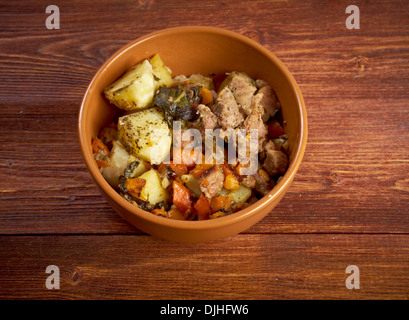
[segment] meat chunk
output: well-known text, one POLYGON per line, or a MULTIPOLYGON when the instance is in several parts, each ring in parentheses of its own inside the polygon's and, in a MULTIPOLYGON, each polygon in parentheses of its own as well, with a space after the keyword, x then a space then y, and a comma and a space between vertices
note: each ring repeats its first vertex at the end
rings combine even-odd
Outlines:
POLYGON ((274 116, 274 115, 279 108, 279 104, 274 92, 271 87, 267 85, 259 89, 257 93, 253 98, 253 103, 257 103, 257 105, 261 105, 264 109, 264 113, 262 117, 263 121, 266 122, 270 117, 274 116))
POLYGON ((246 129, 246 132, 251 133, 251 129, 253 129, 257 130, 258 134, 259 146, 259 151, 261 151, 264 142, 265 142, 268 132, 268 127, 262 119, 263 113, 264 115, 264 109, 260 106, 258 106, 253 109, 251 113, 244 121, 241 128, 246 129))
POLYGON ((224 175, 222 170, 219 165, 214 165, 203 174, 200 177, 198 181, 200 190, 204 193, 205 197, 209 199, 214 197, 219 193, 223 186, 224 180, 224 175))
POLYGON ((199 110, 202 127, 204 129, 215 129, 218 125, 218 119, 216 115, 212 113, 212 112, 209 107, 206 106, 202 104, 201 104, 196 108, 199 110))
POLYGON ((235 128, 241 124, 244 120, 243 116, 240 112, 239 108, 237 104, 232 91, 228 87, 224 87, 221 91, 218 96, 216 103, 212 107, 212 111, 217 117, 219 126, 223 129, 228 129, 235 128))
POLYGON ((273 141, 272 140, 268 140, 270 141, 266 142, 262 148, 262 149, 259 154, 261 159, 265 159, 266 155, 266 152, 269 150, 277 150, 277 149, 273 141))
POLYGON ((274 184, 274 181, 270 179, 266 179, 266 177, 258 172, 253 176, 255 179, 255 185, 254 189, 259 193, 263 195, 266 195, 272 188, 274 184))
POLYGON ((270 150, 266 150, 266 157, 262 166, 270 175, 281 175, 285 173, 287 169, 288 163, 288 158, 286 154, 281 151, 274 150, 272 149, 268 149, 270 150))
POLYGON ((243 112, 247 115, 251 113, 251 104, 252 98, 257 89, 253 81, 246 73, 242 72, 233 72, 226 78, 225 83, 227 86, 233 93, 237 103, 240 107, 243 112))
POLYGON ((198 119, 194 121, 188 123, 188 127, 192 129, 196 129, 200 132, 202 139, 202 141, 205 141, 206 135, 206 129, 210 129, 212 130, 216 128, 218 128, 218 118, 210 109, 210 108, 202 104, 200 104, 197 108, 200 114, 198 119))
POLYGON ((254 188, 256 184, 256 180, 254 176, 255 175, 248 175, 244 177, 241 182, 242 184, 243 185, 247 187, 252 189, 254 188))

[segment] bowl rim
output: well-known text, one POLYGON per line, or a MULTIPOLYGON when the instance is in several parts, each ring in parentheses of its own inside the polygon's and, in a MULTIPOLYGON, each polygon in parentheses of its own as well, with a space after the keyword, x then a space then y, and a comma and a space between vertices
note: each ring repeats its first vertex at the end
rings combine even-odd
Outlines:
POLYGON ((133 40, 116 51, 100 66, 90 82, 84 94, 81 104, 78 117, 78 135, 82 156, 89 172, 99 188, 115 202, 115 204, 132 214, 144 220, 167 227, 180 229, 197 230, 214 229, 237 223, 246 219, 267 206, 282 194, 290 185, 301 163, 306 147, 307 137, 308 133, 306 108, 302 94, 292 74, 282 62, 270 51, 259 43, 241 34, 222 28, 206 26, 181 26, 162 29, 150 33, 133 40), (84 134, 86 115, 85 111, 86 107, 86 103, 91 92, 94 84, 116 59, 118 59, 121 55, 139 44, 156 37, 161 37, 170 33, 209 33, 221 35, 233 38, 244 43, 249 46, 254 48, 272 60, 289 81, 291 85, 291 89, 297 101, 298 111, 300 115, 299 120, 299 125, 301 129, 299 133, 299 141, 292 160, 286 172, 281 179, 268 194, 253 204, 246 208, 229 215, 215 219, 192 221, 169 219, 154 215, 147 212, 130 203, 116 192, 103 177, 98 169, 92 156, 84 134))

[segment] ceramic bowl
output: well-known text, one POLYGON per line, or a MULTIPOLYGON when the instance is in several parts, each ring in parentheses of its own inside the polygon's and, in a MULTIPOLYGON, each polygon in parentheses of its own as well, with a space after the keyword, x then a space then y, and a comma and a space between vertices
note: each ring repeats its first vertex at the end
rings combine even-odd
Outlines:
POLYGON ((244 36, 231 31, 212 27, 189 26, 165 29, 144 36, 128 44, 116 52, 101 66, 89 85, 82 102, 79 115, 79 140, 82 154, 86 165, 91 175, 102 194, 116 212, 132 225, 150 235, 164 239, 185 242, 204 242, 232 236, 245 230, 256 223, 272 211, 282 198, 290 186, 301 163, 306 145, 307 133, 307 121, 305 107, 301 93, 292 75, 276 56, 260 44, 244 36), (200 73, 204 75, 217 74, 232 71, 243 71, 249 74, 252 78, 265 80, 272 86, 282 106, 282 114, 286 124, 285 128, 290 144, 290 161, 288 169, 284 176, 270 192, 256 203, 236 213, 220 218, 201 221, 186 221, 174 220, 157 216, 142 210, 128 202, 115 191, 102 176, 93 157, 91 145, 92 137, 97 135, 100 129, 111 122, 118 110, 107 102, 102 93, 104 88, 120 77, 124 72, 143 60, 152 57, 157 52, 172 71, 172 75, 200 73))

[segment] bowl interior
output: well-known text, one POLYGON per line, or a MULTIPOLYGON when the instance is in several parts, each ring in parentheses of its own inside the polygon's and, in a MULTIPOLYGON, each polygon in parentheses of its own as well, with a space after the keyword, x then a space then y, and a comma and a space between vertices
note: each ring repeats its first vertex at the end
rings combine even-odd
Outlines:
POLYGON ((243 71, 247 73, 254 79, 261 79, 267 81, 273 88, 282 106, 282 112, 290 145, 290 166, 286 174, 280 183, 283 184, 293 176, 300 162, 305 145, 306 133, 305 115, 302 111, 304 107, 301 94, 292 76, 280 61, 270 52, 259 44, 241 35, 225 30, 208 27, 183 27, 163 30, 138 39, 123 48, 113 55, 100 69, 92 81, 84 98, 80 114, 80 141, 85 161, 93 176, 99 185, 107 185, 92 158, 91 139, 98 134, 99 130, 113 120, 118 111, 115 107, 109 104, 102 94, 104 88, 117 79, 130 68, 145 59, 159 53, 166 66, 170 67, 173 76, 182 74, 187 75, 198 73, 205 75, 216 74, 233 71, 243 71))

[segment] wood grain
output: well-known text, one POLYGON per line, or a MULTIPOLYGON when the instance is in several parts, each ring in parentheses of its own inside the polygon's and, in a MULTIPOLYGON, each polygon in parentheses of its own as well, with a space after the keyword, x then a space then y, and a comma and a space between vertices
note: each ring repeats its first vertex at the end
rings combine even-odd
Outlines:
POLYGON ((11 295, 19 299, 102 299, 109 297, 116 299, 245 299, 372 299, 409 298, 409 248, 406 235, 381 235, 375 238, 369 235, 278 235, 241 235, 224 240, 206 244, 181 245, 151 238, 147 236, 94 236, 91 243, 88 236, 64 236, 18 237, 12 236, 0 238, 0 265, 4 278, 9 280, 0 289, 0 298, 7 298, 11 295), (57 265, 60 271, 60 290, 48 290, 44 284, 48 276, 45 272, 47 265, 57 265), (346 289, 345 282, 349 275, 346 271, 347 265, 358 265, 360 272, 360 289, 346 289))
POLYGON ((24 1, 2 2, 0 12, 0 236, 0 297, 37 298, 248 298, 408 298, 409 188, 409 25, 407 1, 358 1, 361 17, 360 30, 347 30, 345 25, 347 1, 231 1, 135 1, 59 1, 61 30, 48 30, 45 26, 45 2, 24 1), (302 91, 308 112, 309 136, 304 160, 289 191, 273 212, 242 234, 225 241, 197 246, 165 243, 147 236, 120 218, 100 195, 83 163, 78 145, 77 118, 83 94, 97 69, 111 54, 127 43, 152 31, 182 25, 206 25, 222 27, 245 35, 259 42, 277 55, 293 74, 302 91), (64 272, 64 289, 54 293, 44 289, 44 265, 58 262, 64 272), (362 267, 362 291, 345 290, 345 266, 352 263, 362 267), (78 268, 83 276, 76 282, 70 280, 78 268), (181 274, 178 267, 181 261, 187 267, 181 274), (224 285, 214 292, 218 280, 224 285), (37 284, 30 288, 31 279, 37 284), (164 282, 168 290, 161 290, 164 282))

